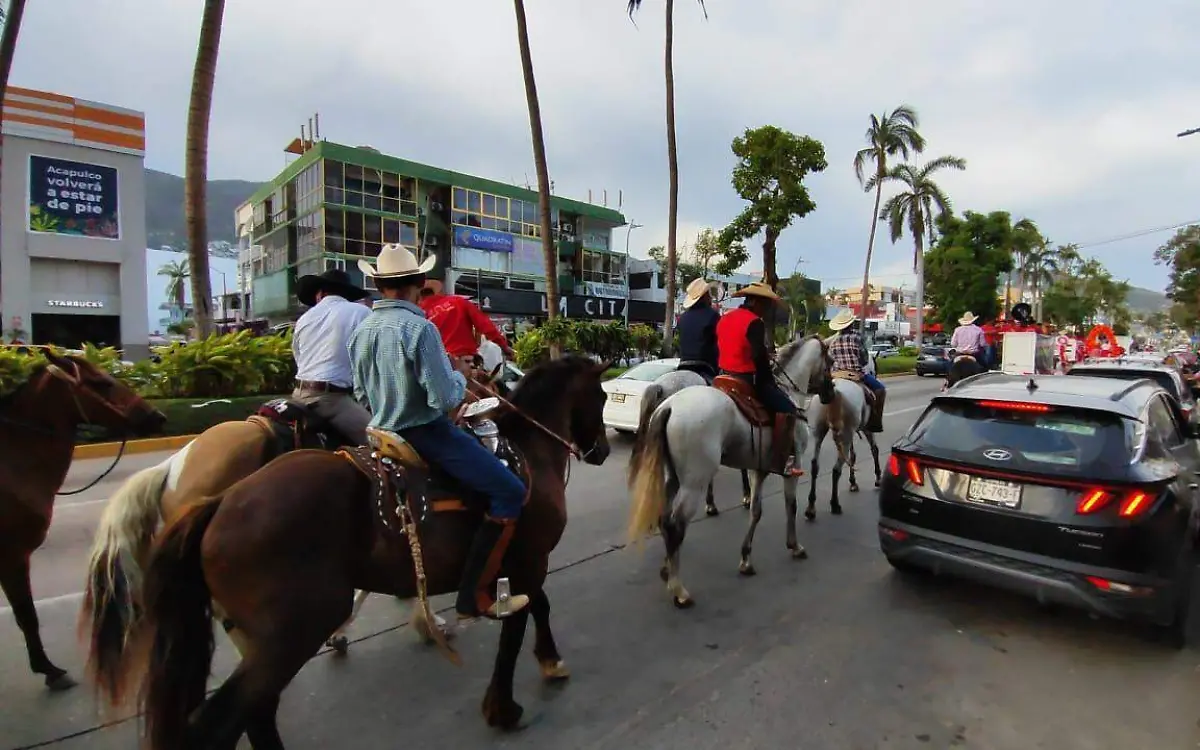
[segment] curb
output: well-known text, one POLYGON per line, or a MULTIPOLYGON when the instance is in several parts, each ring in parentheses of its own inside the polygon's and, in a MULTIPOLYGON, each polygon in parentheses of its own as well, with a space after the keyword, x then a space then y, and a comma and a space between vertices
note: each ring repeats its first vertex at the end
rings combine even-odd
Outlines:
MULTIPOLYGON (((127 442, 125 448, 125 455, 159 452, 169 450, 178 450, 195 439, 198 435, 184 435, 133 440, 127 442)), ((78 445, 74 449, 72 460, 81 460, 101 458, 114 458, 120 450, 121 442, 108 442, 78 445)))

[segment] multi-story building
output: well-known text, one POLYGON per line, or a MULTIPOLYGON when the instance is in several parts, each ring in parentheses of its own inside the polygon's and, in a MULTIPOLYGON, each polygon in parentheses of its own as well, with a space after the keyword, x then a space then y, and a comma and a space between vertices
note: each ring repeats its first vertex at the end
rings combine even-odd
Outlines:
MULTIPOLYGON (((384 155, 374 148, 296 139, 286 150, 299 157, 237 210, 235 218, 242 236, 239 291, 248 292, 250 317, 274 322, 294 318, 299 312, 294 281, 300 276, 338 267, 362 284, 357 260, 376 257, 384 244, 401 243, 423 257, 431 253, 438 257, 431 277, 442 280, 447 292, 471 296, 505 327, 545 315, 545 267, 537 191, 384 155)), ((551 202, 557 254, 556 272, 560 291, 560 311, 569 317, 623 319, 627 299, 625 255, 612 249, 612 230, 627 223, 621 213, 610 208, 554 196, 551 202)), ((662 318, 662 305, 631 303, 631 320, 662 318)))

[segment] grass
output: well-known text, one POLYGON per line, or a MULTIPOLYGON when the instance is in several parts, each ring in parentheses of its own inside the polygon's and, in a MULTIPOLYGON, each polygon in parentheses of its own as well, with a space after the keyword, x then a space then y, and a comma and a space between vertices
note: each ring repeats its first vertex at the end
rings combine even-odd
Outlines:
POLYGON ((631 368, 623 367, 611 367, 605 371, 601 379, 605 381, 618 377, 631 368))
POLYGON ((891 356, 893 357, 881 358, 876 361, 876 365, 879 375, 894 374, 912 374, 915 370, 916 356, 891 356))

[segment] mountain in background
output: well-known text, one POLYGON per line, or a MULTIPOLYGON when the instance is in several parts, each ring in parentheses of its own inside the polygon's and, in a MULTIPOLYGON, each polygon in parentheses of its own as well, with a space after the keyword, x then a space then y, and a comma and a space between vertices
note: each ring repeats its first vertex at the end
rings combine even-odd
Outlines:
POLYGON ((1150 313, 1164 311, 1170 308, 1171 303, 1164 293, 1140 287, 1131 287, 1127 295, 1126 302, 1132 312, 1150 313))
MULTIPOLYGON (((186 246, 186 230, 184 208, 184 179, 178 176, 145 168, 147 246, 153 248, 168 246, 181 249, 186 246)), ((209 180, 207 184, 207 218, 209 242, 227 242, 236 246, 237 241, 234 214, 235 209, 265 183, 236 180, 209 180)))

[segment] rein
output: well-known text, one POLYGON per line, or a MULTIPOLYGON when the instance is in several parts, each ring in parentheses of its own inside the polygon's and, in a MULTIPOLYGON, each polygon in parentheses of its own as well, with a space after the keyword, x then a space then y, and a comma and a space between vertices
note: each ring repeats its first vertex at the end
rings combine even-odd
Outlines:
MULTIPOLYGON (((585 456, 590 454, 594 447, 585 453, 581 453, 579 449, 573 444, 563 438, 555 432, 538 421, 529 416, 507 399, 498 395, 493 396, 498 399, 500 403, 506 406, 525 420, 567 449, 570 455, 580 460, 585 456)), ((470 379, 473 384, 480 385, 476 380, 470 379)))

